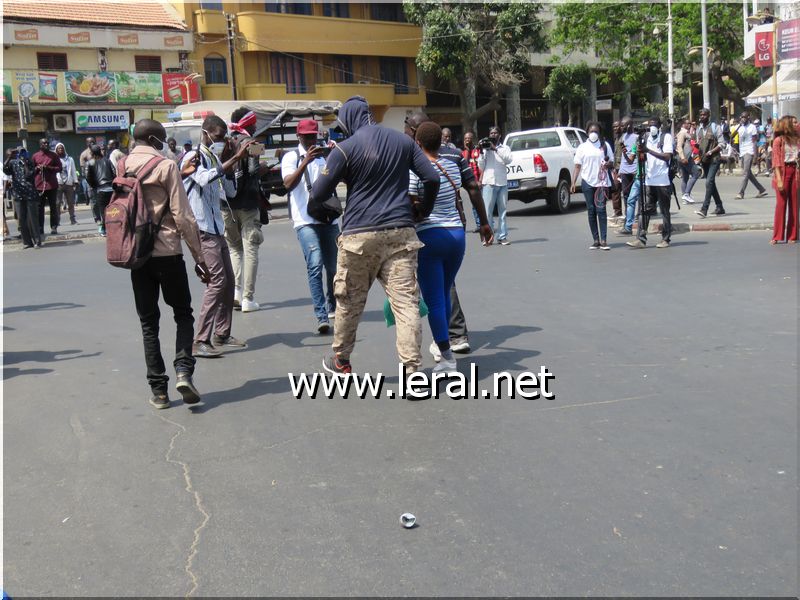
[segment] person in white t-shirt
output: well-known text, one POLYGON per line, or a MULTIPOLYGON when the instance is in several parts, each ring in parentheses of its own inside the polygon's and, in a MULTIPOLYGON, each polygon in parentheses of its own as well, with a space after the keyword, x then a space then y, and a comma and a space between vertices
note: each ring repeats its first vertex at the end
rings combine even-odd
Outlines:
POLYGON ((295 151, 286 152, 281 161, 281 172, 285 187, 289 191, 290 211, 296 233, 305 257, 309 285, 319 334, 324 334, 330 332, 330 320, 335 311, 336 302, 334 296, 333 283, 337 262, 337 239, 340 233, 337 223, 325 224, 310 217, 307 211, 309 193, 320 172, 325 168, 324 145, 319 145, 317 140, 319 131, 317 122, 312 119, 305 119, 298 122, 297 135, 300 143, 295 151), (324 268, 327 288, 323 290, 323 270, 324 268))
POLYGON ((609 198, 610 189, 612 185, 612 174, 609 170, 613 167, 614 157, 612 148, 603 138, 600 133, 600 125, 596 122, 589 122, 586 128, 588 139, 577 147, 575 154, 572 193, 576 193, 578 176, 581 176, 581 189, 585 198, 590 229, 593 239, 590 249, 611 250, 606 241, 607 229, 606 203, 609 198))
POLYGON ((759 135, 758 128, 754 125, 750 123, 750 117, 747 112, 743 112, 740 116, 740 125, 737 131, 739 135, 739 153, 741 157, 743 168, 743 177, 739 192, 735 198, 738 199, 743 199, 748 182, 752 182, 754 186, 758 189, 758 193, 756 197, 764 197, 768 195, 766 190, 752 173, 752 166, 754 158, 757 152, 756 145, 759 135))
POLYGON ((645 186, 646 190, 644 206, 639 215, 637 239, 627 242, 630 247, 639 249, 646 247, 647 237, 647 231, 651 215, 655 213, 657 204, 662 214, 662 240, 657 244, 656 248, 666 248, 670 246, 671 232, 670 203, 671 199, 671 182, 669 176, 669 166, 674 150, 673 139, 670 133, 662 131, 660 117, 651 117, 650 122, 649 133, 646 139, 646 146, 638 148, 640 162, 646 160, 645 186))

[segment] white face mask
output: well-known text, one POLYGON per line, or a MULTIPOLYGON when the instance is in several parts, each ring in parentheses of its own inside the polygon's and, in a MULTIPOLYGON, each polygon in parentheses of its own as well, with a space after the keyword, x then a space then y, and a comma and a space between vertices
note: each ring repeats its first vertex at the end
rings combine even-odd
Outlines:
POLYGON ((650 133, 652 137, 656 137, 658 135, 659 129, 655 126, 650 126, 650 133))
POLYGON ((599 135, 598 133, 593 131, 594 132, 589 133, 588 138, 590 142, 595 143, 599 140, 599 135))
POLYGON ((219 157, 224 152, 225 144, 224 140, 219 142, 215 142, 211 144, 210 149, 212 153, 219 157))

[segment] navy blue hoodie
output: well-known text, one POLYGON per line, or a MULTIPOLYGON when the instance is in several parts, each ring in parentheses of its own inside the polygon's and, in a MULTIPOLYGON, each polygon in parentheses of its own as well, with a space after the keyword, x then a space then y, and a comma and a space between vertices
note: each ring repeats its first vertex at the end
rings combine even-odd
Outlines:
POLYGON ((439 188, 439 175, 428 159, 411 138, 404 134, 372 123, 366 99, 357 96, 349 99, 340 109, 338 119, 348 138, 339 144, 330 154, 326 164, 313 186, 309 201, 309 214, 334 192, 337 183, 343 180, 347 185, 346 207, 342 216, 342 234, 348 234, 402 227, 414 227, 414 218, 408 194, 409 169, 418 175, 424 186, 424 195, 422 199, 422 216, 428 216, 432 210, 439 188))

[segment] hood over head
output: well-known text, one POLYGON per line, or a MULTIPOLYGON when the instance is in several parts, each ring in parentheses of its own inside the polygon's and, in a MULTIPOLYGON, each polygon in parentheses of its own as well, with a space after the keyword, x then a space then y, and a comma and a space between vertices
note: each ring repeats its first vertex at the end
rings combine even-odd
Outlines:
POLYGON ((54 149, 54 150, 56 153, 59 147, 65 148, 64 149, 66 155, 66 149, 64 144, 59 142, 60 143, 57 143, 54 149))
POLYGON ((367 100, 361 96, 355 96, 348 99, 339 110, 338 115, 338 119, 333 129, 341 132, 347 136, 351 136, 359 129, 365 126, 374 124, 367 100))

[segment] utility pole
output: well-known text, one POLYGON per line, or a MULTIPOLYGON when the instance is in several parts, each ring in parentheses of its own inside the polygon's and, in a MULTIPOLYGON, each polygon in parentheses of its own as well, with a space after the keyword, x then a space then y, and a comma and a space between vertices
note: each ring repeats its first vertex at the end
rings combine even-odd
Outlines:
POLYGON ((229 53, 232 91, 232 97, 234 101, 238 100, 236 80, 235 69, 235 41, 236 37, 234 20, 236 15, 230 13, 226 13, 225 16, 227 24, 227 40, 229 53))
POLYGON ((706 0, 701 0, 701 24, 702 46, 702 71, 703 93, 703 108, 711 110, 710 95, 710 81, 709 74, 708 51, 707 30, 706 7, 706 0))
POLYGON ((671 0, 667 0, 668 14, 667 20, 668 38, 668 114, 670 122, 670 132, 674 136, 674 74, 673 51, 673 26, 671 10, 671 0))

